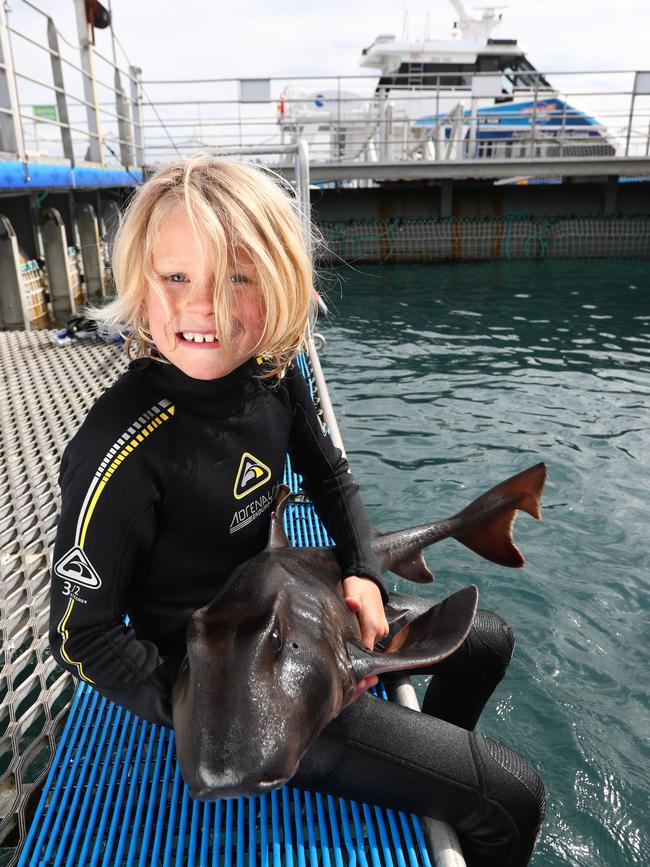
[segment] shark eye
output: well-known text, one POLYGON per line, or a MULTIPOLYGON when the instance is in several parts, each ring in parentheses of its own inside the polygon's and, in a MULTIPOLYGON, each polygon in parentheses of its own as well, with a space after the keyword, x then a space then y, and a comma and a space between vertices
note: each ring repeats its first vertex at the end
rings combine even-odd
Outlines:
POLYGON ((272 647, 273 651, 277 653, 281 650, 283 643, 281 632, 279 627, 275 626, 271 634, 272 647))

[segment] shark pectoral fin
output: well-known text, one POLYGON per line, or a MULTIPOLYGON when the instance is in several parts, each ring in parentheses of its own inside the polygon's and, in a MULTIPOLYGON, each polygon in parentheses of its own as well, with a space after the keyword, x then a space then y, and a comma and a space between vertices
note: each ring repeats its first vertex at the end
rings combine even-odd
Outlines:
POLYGON ((508 479, 484 494, 455 516, 450 522, 459 522, 468 529, 450 533, 454 538, 484 558, 503 566, 520 567, 524 565, 524 557, 512 540, 512 529, 517 510, 523 510, 537 519, 541 518, 540 499, 546 476, 546 466, 540 463, 508 479))
POLYGON ((446 658, 462 644, 470 630, 475 616, 478 600, 478 590, 475 584, 456 592, 437 604, 411 622, 405 642, 398 650, 388 653, 380 653, 366 650, 360 643, 348 643, 348 654, 358 681, 371 675, 432 665, 446 658))
POLYGON ((377 644, 378 649, 383 652, 390 643, 396 634, 420 616, 427 613, 433 606, 433 599, 412 595, 390 592, 388 601, 383 608, 389 627, 389 634, 377 644))

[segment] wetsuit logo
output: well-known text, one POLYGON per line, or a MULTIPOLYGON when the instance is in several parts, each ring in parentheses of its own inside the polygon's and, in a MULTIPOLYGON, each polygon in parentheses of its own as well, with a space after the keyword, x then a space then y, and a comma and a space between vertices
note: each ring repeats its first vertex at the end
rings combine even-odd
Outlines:
POLYGON ((271 506, 273 499, 273 490, 265 494, 262 494, 249 502, 242 508, 235 511, 230 524, 229 533, 232 534, 249 525, 267 510, 271 506))
POLYGON ((101 585, 101 580, 93 567, 81 548, 76 546, 68 551, 54 566, 54 573, 59 577, 69 582, 91 589, 98 589, 101 585))
POLYGON ((266 483, 271 479, 271 471, 266 465, 249 453, 243 452, 234 486, 233 494, 236 499, 242 499, 266 483))

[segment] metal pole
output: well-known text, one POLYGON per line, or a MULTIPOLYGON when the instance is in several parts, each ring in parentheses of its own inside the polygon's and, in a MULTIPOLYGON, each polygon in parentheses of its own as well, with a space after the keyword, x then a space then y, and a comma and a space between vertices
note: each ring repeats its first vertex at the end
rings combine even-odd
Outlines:
POLYGON ((380 92, 380 101, 379 105, 380 111, 380 123, 379 127, 380 131, 380 158, 382 162, 387 161, 387 140, 386 117, 387 100, 388 94, 385 89, 380 92))
POLYGON ((114 68, 118 67, 117 66, 116 40, 115 38, 113 22, 113 13, 112 9, 111 0, 108 0, 108 8, 110 19, 110 26, 111 40, 112 52, 114 68))
POLYGON ((334 444, 342 453, 345 458, 346 454, 342 439, 328 392, 318 356, 311 334, 310 334, 307 340, 308 351, 313 371, 324 420, 334 444))
POLYGON ((311 248, 311 219, 309 151, 307 143, 304 139, 300 139, 297 143, 295 161, 296 185, 304 233, 303 232, 308 252, 311 258, 312 251, 311 248))
POLYGON ((25 289, 21 273, 21 258, 15 231, 9 219, 5 215, 0 215, 0 281, 2 288, 0 295, 0 327, 4 328, 22 326, 26 331, 31 329, 32 320, 25 296, 25 289))
POLYGON ((0 150, 14 154, 21 160, 25 160, 25 148, 23 131, 20 116, 20 108, 16 82, 12 50, 8 28, 7 14, 5 3, 0 1, 0 107, 7 110, 0 113, 0 150))
POLYGON ((88 127, 90 131, 88 153, 90 161, 104 165, 103 145, 96 88, 92 43, 90 37, 91 27, 86 18, 86 9, 84 0, 74 0, 80 47, 80 55, 83 78, 84 95, 86 102, 90 104, 87 108, 88 127))
POLYGON ((534 96, 532 120, 531 126, 532 138, 530 155, 531 159, 535 159, 535 148, 536 126, 536 121, 537 103, 539 83, 539 78, 537 76, 535 85, 534 96))
POLYGON ((141 167, 144 165, 144 149, 142 115, 142 69, 135 66, 129 66, 130 79, 131 85, 131 108, 132 116, 133 138, 135 142, 135 164, 141 167))
POLYGON ((470 117, 470 123, 468 148, 467 158, 472 159, 479 155, 475 151, 477 144, 477 127, 478 123, 477 116, 477 97, 473 95, 471 98, 470 117))
POLYGON ((629 156, 629 152, 632 129, 633 118, 636 95, 636 91, 633 91, 631 99, 627 134, 626 141, 625 156, 629 156))
POLYGON ((70 127, 65 88, 62 63, 59 49, 58 34, 52 18, 48 16, 47 21, 47 30, 48 42, 51 52, 50 56, 52 69, 53 83, 57 87, 56 96, 58 116, 61 124, 60 130, 64 156, 74 167, 74 152, 70 127))
POLYGON ((342 162, 343 156, 340 145, 341 139, 341 80, 339 76, 337 79, 337 102, 338 106, 337 115, 337 131, 335 139, 336 145, 336 154, 335 158, 342 162))
POLYGON ((436 95, 436 109, 435 130, 435 134, 434 157, 436 161, 440 158, 439 149, 440 144, 439 139, 439 129, 440 121, 439 117, 440 109, 440 75, 437 76, 436 95))
POLYGON ((116 110, 118 117, 118 127, 120 142, 120 149, 122 164, 126 167, 133 165, 133 150, 131 132, 131 125, 128 121, 128 105, 126 97, 122 87, 120 71, 116 66, 114 72, 114 83, 116 102, 116 110))

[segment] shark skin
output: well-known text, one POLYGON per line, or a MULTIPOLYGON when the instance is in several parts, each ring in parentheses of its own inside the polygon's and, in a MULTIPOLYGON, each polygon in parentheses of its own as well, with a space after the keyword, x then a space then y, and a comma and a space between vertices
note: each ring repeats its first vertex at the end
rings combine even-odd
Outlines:
MULTIPOLYGON (((340 571, 333 548, 291 548, 281 525, 290 490, 280 485, 274 499, 267 548, 238 567, 212 603, 194 612, 187 629, 187 654, 179 670, 172 694, 173 718, 178 760, 191 797, 204 800, 261 794, 286 783, 296 772, 300 758, 328 723, 348 705, 358 683, 366 676, 433 665, 450 655, 463 643, 473 623, 479 594, 474 585, 461 589, 440 602, 393 593, 385 607, 390 632, 383 644, 389 647, 396 636, 396 651, 368 650, 361 641, 358 619, 343 600, 340 571)), ((539 463, 492 488, 450 519, 381 535, 376 532, 372 544, 383 571, 392 571, 413 582, 429 582, 434 580, 422 557, 421 549, 445 538, 454 538, 488 560, 506 566, 521 567, 525 559, 512 541, 512 526, 517 509, 540 518, 540 497, 546 475, 545 465, 539 463)))

